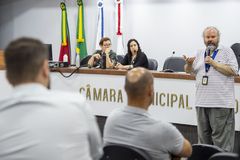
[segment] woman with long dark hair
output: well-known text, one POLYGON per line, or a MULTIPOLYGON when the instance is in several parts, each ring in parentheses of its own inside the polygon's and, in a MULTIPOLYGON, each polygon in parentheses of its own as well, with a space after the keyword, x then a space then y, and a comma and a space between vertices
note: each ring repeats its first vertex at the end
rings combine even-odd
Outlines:
POLYGON ((146 55, 142 52, 139 44, 137 40, 135 39, 130 39, 128 42, 127 47, 128 45, 128 53, 125 55, 123 60, 122 61, 122 65, 121 63, 117 63, 117 66, 116 64, 115 68, 124 69, 128 69, 136 67, 141 67, 148 68, 148 59, 146 55))

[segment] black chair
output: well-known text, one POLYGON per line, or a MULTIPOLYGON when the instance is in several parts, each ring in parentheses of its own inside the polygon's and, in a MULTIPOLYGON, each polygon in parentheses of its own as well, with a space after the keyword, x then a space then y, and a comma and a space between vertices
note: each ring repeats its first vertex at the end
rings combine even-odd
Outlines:
POLYGON ((145 152, 142 150, 134 148, 130 148, 129 146, 116 144, 112 144, 112 145, 105 146, 103 150, 104 150, 104 154, 102 158, 99 160, 151 160, 150 156, 145 152))
POLYGON ((223 153, 217 153, 211 156, 208 160, 238 160, 239 159, 238 154, 234 153, 231 153, 225 152, 223 153))
POLYGON ((80 62, 80 66, 83 67, 88 67, 88 63, 89 59, 93 56, 92 55, 88 55, 84 57, 83 57, 80 62))
POLYGON ((158 62, 154 59, 150 59, 149 57, 148 62, 148 69, 151 70, 157 70, 158 66, 158 62))
POLYGON ((207 160, 213 155, 217 153, 224 152, 223 150, 218 147, 213 145, 203 144, 193 144, 192 147, 193 151, 191 156, 187 159, 190 160, 207 160))
POLYGON ((235 54, 236 57, 238 62, 238 68, 240 65, 240 43, 234 43, 231 47, 231 48, 235 54))
POLYGON ((122 61, 124 57, 124 55, 117 55, 118 62, 121 63, 122 63, 122 61))
POLYGON ((184 66, 186 63, 185 59, 182 57, 168 57, 165 61, 163 66, 163 70, 170 69, 173 71, 180 72, 184 72, 184 66))

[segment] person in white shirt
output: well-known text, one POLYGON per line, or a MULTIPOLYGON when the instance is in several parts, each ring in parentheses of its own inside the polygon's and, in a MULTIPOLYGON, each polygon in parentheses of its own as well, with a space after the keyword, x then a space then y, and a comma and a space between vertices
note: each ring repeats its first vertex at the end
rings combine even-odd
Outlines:
POLYGON ((186 62, 185 69, 186 72, 195 75, 196 79, 196 86, 195 103, 197 115, 198 139, 199 143, 212 144, 217 146, 228 152, 232 152, 234 148, 235 128, 234 108, 235 106, 234 83, 234 77, 238 72, 238 66, 236 57, 234 53, 231 48, 219 44, 220 35, 219 30, 215 27, 207 27, 203 33, 203 37, 206 47, 198 51, 195 57, 188 57, 184 56, 186 62))
POLYGON ((8 96, 0 100, 0 159, 8 160, 12 159, 35 160, 97 160, 101 158, 103 152, 102 147, 102 142, 99 129, 97 125, 96 120, 89 106, 86 101, 80 94, 52 91, 48 89, 49 85, 49 79, 50 75, 48 65, 48 53, 44 45, 38 40, 30 38, 21 38, 12 42, 7 46, 5 51, 6 73, 6 77, 13 87, 12 93, 8 96))

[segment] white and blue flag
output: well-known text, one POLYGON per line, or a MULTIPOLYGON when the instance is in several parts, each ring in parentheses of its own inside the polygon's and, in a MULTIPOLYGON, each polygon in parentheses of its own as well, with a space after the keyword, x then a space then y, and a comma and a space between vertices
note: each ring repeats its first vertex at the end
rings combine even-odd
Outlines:
POLYGON ((98 16, 97 29, 96 44, 96 49, 101 49, 99 45, 99 43, 102 37, 103 39, 104 35, 104 20, 103 5, 103 0, 99 0, 101 1, 98 1, 97 6, 98 4, 98 16))

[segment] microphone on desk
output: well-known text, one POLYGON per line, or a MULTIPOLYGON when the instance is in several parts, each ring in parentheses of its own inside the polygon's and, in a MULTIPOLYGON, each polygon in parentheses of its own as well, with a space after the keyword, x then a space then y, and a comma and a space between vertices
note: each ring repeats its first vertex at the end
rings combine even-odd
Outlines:
POLYGON ((172 69, 168 69, 169 65, 171 62, 172 58, 175 53, 175 52, 174 50, 168 64, 167 65, 166 69, 162 71, 167 72, 174 72, 174 70, 172 69))

